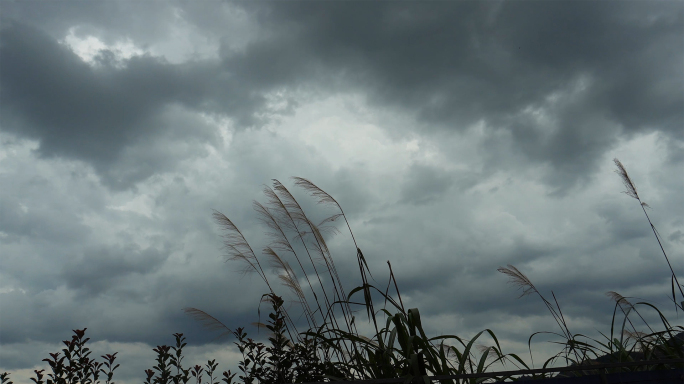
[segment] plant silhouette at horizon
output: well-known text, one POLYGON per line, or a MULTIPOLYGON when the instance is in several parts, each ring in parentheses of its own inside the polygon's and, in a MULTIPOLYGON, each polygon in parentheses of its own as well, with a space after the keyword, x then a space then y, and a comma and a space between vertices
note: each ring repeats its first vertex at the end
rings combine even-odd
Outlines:
MULTIPOLYGON (((205 327, 224 331, 220 336, 232 333, 241 356, 239 378, 243 384, 268 384, 333 380, 358 380, 376 378, 403 378, 405 383, 414 380, 428 384, 428 375, 453 375, 484 372, 496 362, 510 362, 518 368, 530 368, 517 354, 504 354, 494 333, 487 328, 468 341, 452 334, 428 338, 423 329, 418 308, 405 309, 391 265, 388 260, 390 276, 384 291, 369 283, 368 276, 372 275, 340 204, 330 195, 307 179, 295 177, 295 185, 305 190, 321 204, 332 206, 337 211, 317 224, 313 223, 293 195, 276 179, 272 188, 264 187, 267 204, 254 202, 254 206, 272 241, 258 257, 235 223, 216 210, 213 217, 224 231, 225 245, 230 260, 243 262, 243 273, 258 273, 270 292, 262 296, 262 302, 272 304, 267 323, 255 323, 259 328, 269 330, 268 345, 249 338, 242 327, 232 330, 216 318, 197 308, 183 308, 185 312, 203 323, 205 327), (328 225, 343 218, 353 240, 362 284, 346 294, 324 235, 337 229, 328 225), (267 264, 278 273, 278 279, 299 301, 308 330, 300 333, 265 270, 267 264), (369 321, 374 325, 375 335, 369 337, 359 334, 351 306, 364 306, 369 321), (484 332, 494 340, 491 346, 474 345, 484 332), (373 296, 384 298, 384 307, 376 311, 373 296), (396 291, 398 302, 388 293, 392 282, 396 291), (362 293, 362 302, 351 301, 357 293, 362 293), (385 316, 384 326, 376 317, 380 314, 385 316)), ((583 335, 571 333, 555 295, 552 303, 543 296, 528 277, 512 265, 498 269, 524 290, 520 297, 535 293, 543 300, 562 333, 536 332, 527 340, 532 359, 531 340, 539 333, 552 333, 565 339, 563 350, 545 362, 545 368, 562 354, 567 363, 584 367, 576 374, 590 374, 595 372, 583 366, 605 355, 616 362, 639 360, 654 361, 670 358, 684 359, 684 348, 673 332, 684 327, 671 325, 655 305, 644 302, 632 303, 614 290, 606 293, 615 303, 609 336, 601 333, 607 341, 595 340, 583 335), (658 312, 664 331, 655 331, 636 308, 644 306, 658 312), (648 333, 640 332, 630 317, 635 312, 648 329, 648 333), (618 339, 615 327, 618 308, 624 316, 618 339)), ((84 347, 89 338, 84 338, 85 329, 75 331, 71 341, 63 341, 67 348, 45 360, 52 370, 46 384, 96 384, 101 373, 107 376, 106 384, 111 384, 117 353, 104 355, 105 363, 97 363, 89 358, 90 350, 84 347)), ((188 383, 192 377, 200 384, 204 373, 209 377, 209 384, 215 384, 216 360, 208 360, 206 365, 184 369, 181 363, 183 347, 187 345, 182 333, 175 333, 176 346, 156 346, 157 365, 145 371, 148 384, 188 383)), ((639 201, 672 272, 672 299, 678 309, 684 309, 677 303, 675 283, 684 299, 684 294, 657 232, 633 183, 622 163, 615 159, 619 174, 627 189, 625 193, 639 201)), ((683 364, 655 364, 644 369, 683 368, 683 364)), ((223 383, 232 384, 237 373, 223 371, 223 383)), ((35 370, 36 378, 30 379, 36 384, 43 384, 43 370, 35 370)), ((12 384, 7 372, 0 374, 0 384, 12 384)), ((468 378, 456 382, 481 383, 484 379, 468 378)), ((515 380, 511 375, 494 379, 515 380)), ((619 367, 609 372, 622 372, 619 367)), ((454 380, 439 380, 444 384, 454 380)))

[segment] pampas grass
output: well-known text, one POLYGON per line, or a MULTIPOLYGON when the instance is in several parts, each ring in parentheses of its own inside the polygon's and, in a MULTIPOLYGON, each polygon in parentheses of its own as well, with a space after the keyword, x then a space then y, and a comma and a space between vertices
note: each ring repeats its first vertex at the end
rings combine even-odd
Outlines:
MULTIPOLYGON (((242 357, 237 374, 224 370, 222 381, 231 384, 236 377, 244 384, 265 384, 341 380, 349 381, 384 378, 429 383, 429 376, 442 376, 439 380, 442 384, 458 382, 480 383, 486 380, 514 380, 511 373, 490 378, 443 378, 450 375, 483 374, 495 363, 512 363, 517 369, 530 368, 517 354, 504 354, 493 330, 485 329, 469 340, 453 335, 429 337, 422 327, 420 311, 416 308, 405 309, 391 263, 387 261, 390 277, 384 291, 369 283, 368 276, 372 277, 365 257, 357 243, 348 220, 338 200, 307 179, 295 177, 293 181, 319 203, 331 207, 336 211, 317 224, 313 223, 300 204, 283 184, 274 179, 272 186, 263 188, 267 203, 254 202, 253 206, 271 241, 258 256, 234 221, 216 210, 212 216, 222 230, 227 259, 242 264, 242 273, 256 273, 265 284, 268 291, 261 299, 272 307, 268 322, 255 324, 269 331, 268 345, 252 340, 242 328, 232 330, 218 319, 197 308, 184 308, 185 312, 209 329, 223 331, 218 337, 232 334, 242 357), (361 284, 346 294, 325 236, 337 231, 330 223, 343 219, 354 244, 361 284), (296 297, 308 326, 307 331, 299 332, 264 267, 269 266, 276 272, 280 285, 296 297), (360 335, 352 306, 365 308, 367 320, 373 323, 375 335, 360 335), (378 296, 384 300, 383 307, 377 311, 374 300, 378 296), (479 340, 484 334, 492 341, 485 346, 479 340), (359 302, 352 300, 357 293, 363 294, 359 302), (385 315, 385 322, 378 321, 377 315, 385 315), (389 294, 392 284, 397 296, 389 294)), ((584 366, 606 356, 616 362, 632 361, 635 357, 655 363, 644 369, 684 367, 684 363, 657 363, 664 359, 684 359, 684 349, 674 333, 683 326, 673 326, 654 305, 643 302, 633 302, 613 290, 605 294, 616 303, 609 335, 601 334, 607 340, 596 340, 570 331, 556 296, 552 291, 553 302, 546 299, 528 277, 513 265, 497 269, 509 278, 511 283, 522 290, 520 298, 534 294, 540 297, 562 332, 535 332, 527 341, 532 359, 531 341, 539 333, 551 333, 562 338, 563 350, 545 361, 544 368, 562 356, 566 364, 584 366), (657 311, 663 330, 657 332, 638 311, 642 308, 657 311), (632 320, 631 314, 636 314, 648 331, 639 330, 632 320), (623 317, 620 327, 615 327, 619 312, 623 317)), ((45 360, 52 369, 48 383, 95 383, 103 373, 111 384, 116 354, 103 356, 105 364, 89 359, 84 330, 76 330, 72 341, 65 341, 66 348, 45 360)), ((176 346, 158 346, 153 349, 158 355, 156 366, 145 371, 147 384, 188 383, 193 377, 197 384, 201 383, 203 373, 209 376, 209 384, 215 384, 214 373, 218 364, 211 360, 203 367, 182 368, 182 349, 186 344, 182 334, 176 333, 176 346)), ((684 301, 677 303, 675 284, 684 299, 684 293, 650 218, 633 181, 620 161, 615 158, 616 170, 626 189, 625 193, 639 202, 672 272, 672 299, 678 309, 683 309, 684 301)), ((43 370, 36 370, 35 384, 43 384, 43 370)), ((6 372, 0 374, 1 384, 12 384, 6 372)), ((638 367, 613 367, 611 371, 638 370, 638 367)), ((595 372, 585 368, 575 375, 595 372)), ((549 377, 545 372, 533 378, 549 377)))

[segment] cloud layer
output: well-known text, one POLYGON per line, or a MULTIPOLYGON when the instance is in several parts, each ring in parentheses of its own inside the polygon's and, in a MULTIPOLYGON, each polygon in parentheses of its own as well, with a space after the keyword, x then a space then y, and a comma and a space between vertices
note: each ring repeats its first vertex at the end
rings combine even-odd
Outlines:
MULTIPOLYGON (((511 263, 527 274, 545 295, 556 294, 572 331, 596 336, 609 327, 614 305, 603 293, 609 290, 655 302, 674 324, 682 324, 668 301, 670 273, 637 202, 619 193, 623 188, 612 161, 617 156, 625 165, 647 203, 675 269, 682 267, 684 239, 684 92, 684 5, 677 2, 217 2, 120 2, 88 3, 6 2, 0 23, 0 371, 11 371, 13 382, 27 382, 49 352, 56 352, 73 329, 88 328, 95 356, 119 351, 118 383, 138 382, 154 363, 154 346, 173 343, 172 333, 184 332, 191 348, 186 355, 192 365, 216 358, 221 371, 234 367, 239 358, 231 340, 220 340, 180 310, 188 306, 202 309, 234 328, 256 322, 259 299, 267 289, 257 276, 240 276, 240 264, 222 262, 221 232, 211 218, 213 208, 228 215, 258 250, 268 241, 250 204, 274 178, 291 187, 290 175, 306 177, 334 196, 342 205, 379 286, 387 284, 389 259, 407 306, 420 308, 430 332, 470 336, 490 327, 503 342, 504 352, 527 353, 527 338, 536 331, 555 331, 553 321, 537 298, 520 298, 497 268, 511 263)), ((342 228, 329 241, 347 292, 360 283, 350 235, 342 228)), ((307 213, 320 218, 332 212, 292 187, 307 213)), ((533 348, 542 357, 559 351, 541 341, 533 348)))

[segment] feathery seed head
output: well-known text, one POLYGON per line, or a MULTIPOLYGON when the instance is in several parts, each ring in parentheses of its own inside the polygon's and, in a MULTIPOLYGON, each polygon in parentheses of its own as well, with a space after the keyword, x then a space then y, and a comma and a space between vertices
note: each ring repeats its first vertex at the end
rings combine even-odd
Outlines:
POLYGON ((536 288, 528 278, 521 272, 515 267, 509 264, 507 268, 501 267, 496 270, 510 277, 511 279, 509 282, 522 288, 523 288, 523 292, 519 298, 527 295, 533 293, 537 292, 536 288))
POLYGON ((626 189, 623 193, 640 201, 635 184, 633 183, 622 163, 615 157, 614 161, 618 169, 615 171, 621 178, 626 189))

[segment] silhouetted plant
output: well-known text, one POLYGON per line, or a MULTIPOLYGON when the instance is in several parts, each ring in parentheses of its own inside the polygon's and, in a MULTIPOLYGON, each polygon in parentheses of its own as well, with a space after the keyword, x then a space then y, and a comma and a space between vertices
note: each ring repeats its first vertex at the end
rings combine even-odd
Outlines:
MULTIPOLYGON (((562 331, 562 335, 551 332, 537 332, 530 336, 528 343, 531 358, 531 340, 536 334, 549 333, 565 337, 564 349, 543 363, 545 368, 562 354, 568 365, 589 365, 600 359, 606 362, 624 362, 638 360, 684 359, 684 337, 684 333, 674 334, 677 328, 684 330, 683 326, 672 326, 658 308, 649 303, 641 302, 633 304, 626 298, 613 290, 605 294, 616 302, 611 324, 610 336, 602 335, 608 342, 602 342, 581 334, 573 335, 570 331, 555 296, 552 291, 555 307, 539 293, 537 289, 525 275, 512 265, 507 268, 499 268, 498 271, 508 275, 512 283, 524 289, 520 297, 535 293, 542 299, 562 331), (635 306, 644 306, 656 311, 665 329, 657 333, 646 321, 635 306), (635 312, 651 333, 646 334, 638 331, 628 315, 635 312), (624 316, 619 339, 615 335, 615 323, 618 307, 624 316), (588 340, 583 342, 579 338, 588 340)), ((620 161, 614 158, 617 168, 616 172, 621 178, 626 189, 624 193, 638 201, 656 238, 671 271, 672 299, 677 309, 684 309, 684 301, 677 304, 675 284, 684 298, 684 293, 663 246, 658 232, 646 211, 648 204, 642 201, 637 191, 635 184, 620 161)), ((617 368, 613 371, 649 369, 647 365, 641 367, 617 368)), ((682 364, 663 366, 662 368, 684 367, 684 360, 682 364)))
MULTIPOLYGON (((9 373, 5 372, 1 374, 0 375, 0 384, 13 384, 13 382, 9 380, 9 373)), ((40 377, 38 378, 42 378, 42 369, 40 372, 40 377)), ((38 371, 34 371, 38 374, 39 374, 38 371)))
POLYGON ((620 161, 615 157, 614 162, 618 168, 615 172, 620 176, 626 189, 626 190, 622 192, 635 199, 639 202, 642 209, 655 236, 661 250, 671 271, 672 299, 675 305, 679 309, 684 310, 684 290, 682 289, 683 285, 680 284, 676 275, 672 267, 669 259, 661 242, 659 233, 651 221, 646 209, 646 208, 650 208, 648 204, 642 201, 639 195, 635 184, 620 161), (680 303, 677 303, 675 292, 675 285, 676 285, 683 299, 680 303))
POLYGON ((176 367, 177 373, 172 378, 174 384, 182 383, 186 384, 190 380, 189 375, 189 369, 187 370, 183 369, 181 362, 183 358, 182 353, 182 348, 188 344, 184 342, 185 338, 184 338, 182 333, 177 333, 173 334, 176 340, 176 346, 171 348, 175 353, 169 356, 171 360, 170 365, 176 367))
MULTIPOLYGON (((331 196, 305 178, 295 178, 295 184, 308 192, 322 204, 332 205, 338 211, 318 224, 313 223, 293 196, 279 181, 274 180, 273 189, 265 187, 268 204, 253 203, 261 220, 268 228, 273 241, 262 252, 279 274, 279 280, 298 298, 309 329, 300 333, 283 305, 285 301, 275 293, 261 262, 236 225, 222 213, 216 211, 213 216, 226 232, 225 245, 230 259, 245 263, 244 272, 256 272, 270 291, 261 298, 272 307, 266 324, 256 323, 270 332, 267 345, 249 338, 243 328, 231 330, 217 319, 197 308, 184 308, 185 312, 204 322, 206 327, 224 330, 222 335, 233 334, 242 357, 238 364, 241 382, 245 384, 298 383, 331 380, 358 380, 374 378, 404 378, 406 383, 415 379, 428 384, 427 375, 450 375, 485 372, 495 362, 512 362, 517 368, 529 366, 516 354, 503 354, 495 334, 487 328, 468 341, 453 334, 428 338, 422 327, 420 312, 417 308, 405 310, 389 260, 390 279, 384 292, 368 282, 370 271, 340 204, 331 196), (337 229, 326 225, 340 218, 344 220, 354 243, 362 284, 346 294, 323 234, 337 229), (370 339, 358 333, 351 305, 362 305, 376 333, 370 339), (475 343, 485 331, 492 339, 495 345, 479 347, 480 357, 474 355, 475 343), (308 296, 285 255, 298 266, 308 287, 308 296), (385 306, 376 312, 372 294, 382 296, 385 306), (364 299, 359 303, 351 300, 356 293, 362 293, 364 299), (386 316, 384 328, 377 318, 378 312, 386 316), (393 282, 398 302, 388 292, 393 282), (323 284, 323 276, 329 277, 330 287, 323 284), (298 252, 293 243, 300 243, 304 249, 298 252), (387 303, 394 307, 394 314, 387 309, 387 303)), ((664 364, 657 361, 676 357, 684 361, 684 332, 673 334, 680 326, 672 326, 656 306, 643 302, 633 303, 616 292, 606 293, 616 302, 609 335, 604 342, 571 333, 554 293, 552 303, 543 296, 526 276, 512 265, 498 270, 510 277, 512 282, 523 289, 522 296, 534 293, 541 297, 562 332, 536 332, 527 340, 532 359, 531 341, 536 334, 549 333, 565 338, 562 351, 545 361, 544 369, 562 355, 566 363, 583 366, 596 361, 620 362, 638 360, 654 361, 654 365, 626 370, 684 368, 684 363, 664 364), (664 330, 656 331, 645 321, 637 306, 654 309, 660 317, 664 330), (641 334, 629 316, 636 313, 650 332, 641 334), (618 308, 624 316, 619 338, 614 334, 618 308)), ((99 373, 105 373, 108 384, 112 383, 117 353, 103 355, 104 364, 91 360, 84 329, 76 331, 61 353, 50 353, 51 359, 44 359, 52 369, 46 384, 98 384, 99 373)), ((157 365, 145 371, 147 384, 187 384, 191 375, 201 384, 203 372, 209 376, 209 384, 214 384, 215 360, 209 360, 204 368, 199 365, 187 370, 182 367, 182 349, 187 345, 182 333, 175 333, 176 347, 156 346, 157 365)), ((676 300, 675 283, 684 299, 684 293, 661 242, 633 182, 622 164, 615 158, 619 174, 628 190, 624 192, 639 201, 672 273, 672 299, 678 309, 684 309, 676 300)), ((232 384, 237 373, 223 372, 222 382, 232 384)), ((43 384, 43 370, 35 370, 34 384, 43 384)), ((7 372, 0 374, 1 384, 12 384, 7 372)), ((469 378, 457 382, 480 383, 486 379, 469 378)), ((491 380, 514 379, 510 375, 491 380)), ((589 368, 580 374, 593 373, 589 368)), ((453 380, 440 380, 445 384, 453 380)))
MULTIPOLYGON (((368 282, 368 276, 372 277, 363 253, 359 248, 341 205, 330 195, 308 180, 296 177, 294 183, 317 199, 318 203, 331 205, 337 212, 315 225, 292 194, 278 180, 274 180, 272 188, 263 188, 268 200, 266 205, 254 201, 254 207, 263 223, 268 227, 272 242, 262 252, 279 274, 279 279, 299 300, 309 328, 306 332, 298 332, 287 311, 283 310, 281 322, 277 322, 279 331, 290 336, 294 344, 312 343, 318 362, 311 354, 308 360, 325 378, 351 380, 403 377, 407 380, 432 374, 445 374, 482 372, 497 361, 503 361, 509 357, 519 360, 518 356, 502 354, 498 341, 491 329, 486 331, 495 341, 478 360, 474 358, 474 342, 484 331, 468 342, 454 335, 428 338, 422 328, 418 308, 405 310, 390 264, 390 283, 394 282, 399 302, 389 295, 368 282), (354 243, 362 285, 346 294, 323 233, 337 229, 325 225, 340 219, 344 220, 354 243), (351 309, 351 305, 362 305, 375 330, 375 336, 369 338, 359 334, 351 309), (299 266, 307 284, 310 296, 305 293, 286 255, 299 266), (386 308, 376 311, 372 294, 383 296, 386 308), (379 329, 378 311, 387 316, 385 328, 379 329), (464 346, 463 351, 444 342, 452 339, 464 346), (352 302, 352 297, 357 293, 364 294, 361 303, 352 302), (392 304, 397 312, 393 314, 387 310, 387 303, 392 304), (330 286, 323 285, 323 274, 329 277, 330 286), (294 245, 295 241, 303 245, 300 251, 294 245), (495 356, 495 361, 486 362, 488 356, 495 356), (311 278, 307 272, 308 267, 313 271, 311 278), (312 280, 319 281, 315 289, 312 280)), ((240 368, 243 374, 240 378, 249 384, 263 373, 264 362, 270 362, 268 371, 272 374, 285 364, 293 370, 300 369, 296 363, 281 358, 298 350, 292 347, 286 348, 283 339, 271 339, 272 349, 267 349, 249 339, 245 342, 242 332, 234 332, 215 318, 196 308, 184 308, 186 312, 213 328, 226 330, 223 334, 233 333, 238 339, 238 346, 244 358, 240 368)), ((268 298, 278 297, 264 269, 264 264, 256 254, 238 227, 226 216, 216 211, 213 216, 225 232, 224 238, 229 260, 235 260, 245 263, 244 273, 253 272, 258 274, 269 290, 268 298)), ((298 380, 293 374, 279 378, 298 380)))
MULTIPOLYGON (((75 335, 73 336, 71 341, 67 340, 63 341, 66 346, 62 351, 65 355, 60 358, 60 353, 50 353, 51 359, 42 359, 50 365, 52 373, 48 374, 47 384, 80 383, 93 383, 97 381, 101 372, 108 375, 108 384, 115 368, 110 368, 113 362, 116 354, 103 356, 109 363, 109 372, 100 369, 103 363, 98 363, 88 357, 91 353, 89 348, 83 346, 90 340, 89 338, 83 339, 86 328, 82 330, 74 330, 75 335), (68 365, 63 365, 66 358, 68 365)), ((30 379, 37 384, 42 384, 43 370, 35 370, 36 378, 30 379)))

